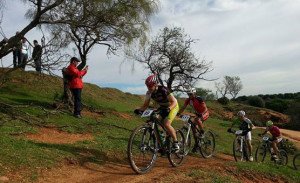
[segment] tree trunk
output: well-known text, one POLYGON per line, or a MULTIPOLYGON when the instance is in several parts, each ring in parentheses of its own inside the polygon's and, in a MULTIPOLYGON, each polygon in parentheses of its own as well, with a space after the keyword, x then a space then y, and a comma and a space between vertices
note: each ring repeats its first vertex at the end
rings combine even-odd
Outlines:
POLYGON ((74 105, 72 92, 71 91, 69 87, 67 76, 67 68, 63 68, 62 70, 63 80, 63 84, 64 90, 62 99, 64 104, 68 104, 68 106, 72 106, 74 105))

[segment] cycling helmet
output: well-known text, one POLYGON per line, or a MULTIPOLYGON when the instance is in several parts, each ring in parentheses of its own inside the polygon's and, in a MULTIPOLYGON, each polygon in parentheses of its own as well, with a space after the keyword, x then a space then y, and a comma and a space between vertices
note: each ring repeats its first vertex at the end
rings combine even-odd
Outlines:
POLYGON ((192 94, 196 93, 196 88, 191 88, 187 90, 188 95, 189 94, 192 94))
POLYGON ((158 84, 158 81, 156 75, 155 74, 150 76, 145 80, 145 84, 149 87, 154 86, 152 85, 158 84))
POLYGON ((271 121, 267 121, 266 124, 267 128, 268 127, 273 125, 273 122, 271 121))
POLYGON ((245 116, 245 111, 242 110, 238 112, 237 115, 237 116, 241 117, 245 116))

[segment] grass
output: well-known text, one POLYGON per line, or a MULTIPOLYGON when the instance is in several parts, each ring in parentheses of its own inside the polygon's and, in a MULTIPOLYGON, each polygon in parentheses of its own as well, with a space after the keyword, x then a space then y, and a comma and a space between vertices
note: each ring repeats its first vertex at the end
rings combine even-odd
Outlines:
MULTIPOLYGON (((27 72, 19 71, 13 73, 10 80, 0 90, 0 103, 8 103, 14 107, 0 107, 0 141, 1 145, 0 154, 0 175, 9 175, 13 172, 17 172, 21 177, 29 182, 36 180, 39 176, 39 172, 44 169, 59 166, 66 161, 70 161, 79 163, 90 162, 102 165, 105 161, 122 162, 126 163, 126 151, 128 139, 131 133, 130 130, 144 123, 144 119, 133 115, 132 112, 137 106, 141 106, 143 103, 141 96, 124 93, 116 89, 100 88, 95 85, 85 83, 83 91, 83 103, 96 109, 104 112, 104 115, 86 116, 81 120, 72 117, 71 111, 64 109, 60 113, 48 114, 44 111, 55 111, 54 103, 59 103, 62 90, 62 82, 61 78, 44 75, 42 77, 37 76, 35 72, 27 72), (92 134, 95 139, 79 141, 74 144, 56 144, 36 142, 27 139, 21 134, 38 133, 38 126, 55 126, 59 130, 71 133, 92 134), (115 111, 125 113, 131 115, 131 118, 127 119, 110 112, 115 111), (26 123, 19 118, 21 116, 29 121, 26 123), (111 125, 116 125, 122 128, 116 128, 111 125), (13 120, 9 120, 13 116, 13 120)), ((233 135, 226 132, 227 128, 231 125, 231 122, 218 119, 212 115, 205 123, 207 129, 212 130, 216 136, 216 146, 217 152, 232 155, 232 143, 234 139, 233 135)), ((232 162, 232 166, 236 166, 238 171, 248 171, 277 176, 290 181, 300 180, 299 173, 293 170, 289 167, 277 167, 272 164, 246 163, 237 164, 232 162)), ((197 177, 202 177, 209 182, 230 182, 234 181, 229 177, 213 174, 206 173, 199 170, 190 170, 181 174, 182 176, 193 180, 197 177)), ((208 101, 207 104, 209 108, 221 114, 224 109, 224 107, 212 101, 208 101)), ((260 139, 257 135, 259 131, 254 130, 252 135, 253 137, 254 151, 260 139)), ((179 120, 175 120, 172 124, 175 128, 180 128, 184 123, 179 120)), ((230 104, 228 110, 237 110, 244 106, 238 105, 230 104)), ((184 100, 179 100, 181 107, 184 100)), ((191 108, 187 107, 187 111, 192 112, 191 108)))

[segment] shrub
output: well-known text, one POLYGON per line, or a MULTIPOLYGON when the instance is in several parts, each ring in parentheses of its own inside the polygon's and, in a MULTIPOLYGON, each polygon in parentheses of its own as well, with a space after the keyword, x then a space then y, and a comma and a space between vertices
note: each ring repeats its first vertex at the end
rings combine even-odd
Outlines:
POLYGON ((297 149, 293 143, 287 139, 282 139, 281 143, 278 144, 278 148, 280 149, 284 149, 284 150, 288 152, 286 153, 293 154, 297 151, 297 149))
POLYGON ((255 96, 251 96, 250 98, 249 96, 248 103, 249 105, 257 107, 264 107, 265 105, 264 101, 261 97, 255 96))
POLYGON ((217 100, 220 104, 225 105, 227 105, 229 103, 229 99, 227 97, 223 97, 221 98, 220 98, 217 100))
POLYGON ((288 109, 288 106, 289 102, 281 99, 273 99, 273 100, 266 102, 266 108, 271 109, 278 112, 282 112, 281 113, 288 109))

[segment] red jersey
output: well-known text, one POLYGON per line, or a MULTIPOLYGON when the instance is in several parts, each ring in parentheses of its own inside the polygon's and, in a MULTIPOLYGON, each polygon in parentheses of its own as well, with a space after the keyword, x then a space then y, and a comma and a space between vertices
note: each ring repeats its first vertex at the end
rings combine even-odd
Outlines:
MULTIPOLYGON (((187 98, 185 101, 185 105, 189 105, 188 104, 191 106, 192 106, 196 113, 200 114, 204 114, 202 113, 205 112, 206 105, 202 98, 197 96, 198 97, 196 97, 193 99, 187 98)), ((207 111, 208 113, 208 110, 207 111)))
POLYGON ((268 127, 269 128, 265 129, 271 133, 273 137, 279 137, 281 134, 279 128, 277 126, 273 126, 273 128, 272 129, 268 127))

